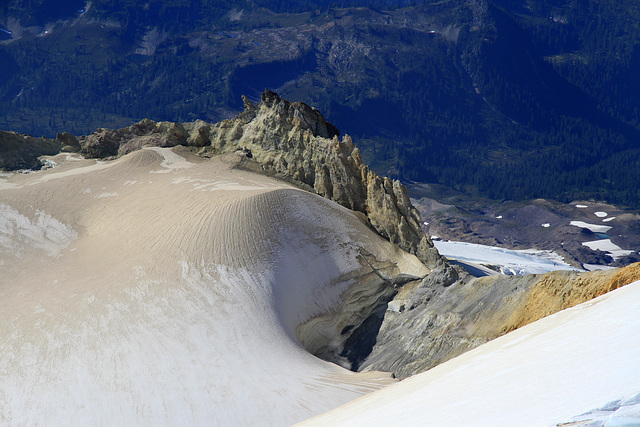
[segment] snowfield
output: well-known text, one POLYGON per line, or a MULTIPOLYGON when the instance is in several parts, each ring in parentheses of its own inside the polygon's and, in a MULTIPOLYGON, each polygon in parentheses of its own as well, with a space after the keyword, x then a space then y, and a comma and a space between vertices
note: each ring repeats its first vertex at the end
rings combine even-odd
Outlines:
POLYGON ((337 409, 300 424, 306 426, 388 426, 392 425, 415 426, 542 426, 575 425, 639 426, 640 421, 640 345, 637 338, 640 334, 640 282, 635 282, 591 301, 542 319, 494 340, 425 372, 344 405, 337 409))
POLYGON ((397 265, 401 272, 422 276, 428 272, 419 261, 373 233, 353 213, 325 199, 267 177, 235 169, 234 156, 206 160, 168 148, 138 151, 113 162, 74 161, 46 171, 10 176, 0 190, 0 425, 289 425, 321 413, 393 382, 390 374, 376 372, 357 374, 312 356, 298 342, 296 327, 314 316, 330 311, 339 303, 341 294, 371 270, 361 257, 397 265))
MULTIPOLYGON (((203 160, 184 149, 155 148, 139 150, 115 161, 103 162, 58 156, 51 160, 60 166, 38 173, 5 175, 0 181, 0 425, 86 426, 93 425, 285 426, 308 420, 304 425, 548 426, 589 420, 617 425, 640 423, 640 281, 592 301, 535 322, 398 384, 387 372, 354 373, 312 356, 299 342, 314 344, 316 330, 300 326, 322 314, 319 329, 349 291, 361 296, 365 277, 375 277, 369 261, 399 273, 423 277, 429 272, 422 263, 372 232, 355 214, 337 204, 274 179, 238 168, 239 157, 230 154, 203 160)), ((556 254, 540 251, 514 251, 453 242, 435 242, 443 254, 469 262, 491 263, 510 275, 570 268, 556 254)))
POLYGON ((615 259, 634 253, 634 250, 625 250, 616 245, 612 243, 611 239, 601 239, 603 240, 598 240, 586 242, 583 242, 583 245, 588 247, 593 250, 600 250, 609 253, 615 259))
POLYGON ((610 226, 594 224, 587 223, 583 221, 572 221, 571 220, 570 225, 582 228, 586 228, 594 233, 607 233, 612 227, 610 226))
POLYGON ((551 251, 533 250, 512 250, 496 247, 462 242, 440 241, 433 241, 440 254, 450 259, 462 261, 473 265, 492 266, 500 273, 510 275, 539 274, 557 270, 579 270, 564 262, 563 258, 551 251))

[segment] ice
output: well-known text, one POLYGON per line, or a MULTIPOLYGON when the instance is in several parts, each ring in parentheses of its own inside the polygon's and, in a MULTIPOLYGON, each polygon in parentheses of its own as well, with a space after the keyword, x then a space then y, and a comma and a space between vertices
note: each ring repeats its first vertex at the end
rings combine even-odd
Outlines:
POLYGON ((32 247, 44 251, 51 256, 55 256, 77 238, 77 233, 72 229, 46 213, 40 211, 36 213, 36 217, 32 219, 22 214, 10 206, 0 203, 0 253, 7 250, 19 256, 25 247, 32 247))
POLYGON ((442 241, 434 241, 434 245, 442 255, 448 258, 478 264, 497 266, 503 274, 513 275, 536 274, 557 270, 578 270, 564 262, 563 258, 552 251, 534 250, 512 250, 496 247, 462 242, 442 241))

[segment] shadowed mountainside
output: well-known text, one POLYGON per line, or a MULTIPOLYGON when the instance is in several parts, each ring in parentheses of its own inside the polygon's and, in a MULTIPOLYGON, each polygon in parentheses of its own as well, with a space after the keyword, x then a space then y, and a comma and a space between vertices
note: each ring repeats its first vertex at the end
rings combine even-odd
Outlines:
POLYGON ((636 190, 640 120, 640 86, 636 77, 640 59, 640 9, 635 1, 461 0, 411 2, 372 0, 335 1, 139 2, 131 0, 56 3, 46 0, 25 3, 13 0, 0 6, 0 129, 51 137, 61 130, 83 135, 97 128, 120 128, 148 117, 156 121, 187 122, 201 119, 210 123, 231 117, 242 110, 241 94, 256 102, 265 87, 318 108, 340 128, 347 129, 357 139, 364 159, 379 174, 401 179, 441 184, 474 195, 513 200, 546 198, 564 201, 595 199, 623 206, 640 207, 640 196, 636 190))

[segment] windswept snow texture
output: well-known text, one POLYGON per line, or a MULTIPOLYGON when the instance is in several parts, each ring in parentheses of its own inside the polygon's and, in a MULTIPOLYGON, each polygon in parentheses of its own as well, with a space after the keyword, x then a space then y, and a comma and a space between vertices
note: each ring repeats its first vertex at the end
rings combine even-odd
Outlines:
POLYGON ((76 232, 42 211, 37 212, 33 220, 21 214, 10 206, 0 203, 0 255, 6 250, 17 256, 21 256, 23 250, 28 246, 43 250, 50 256, 56 255, 70 244, 77 236, 76 232))
POLYGON ((218 425, 222 426, 289 425, 330 409, 394 381, 384 373, 354 373, 312 356, 297 342, 296 327, 313 316, 329 312, 339 303, 342 292, 371 270, 361 256, 397 265, 404 274, 425 275, 425 267, 417 260, 376 235, 351 212, 330 201, 264 176, 236 169, 237 156, 200 159, 181 149, 140 150, 113 162, 73 161, 43 172, 12 175, 0 191, 0 425, 218 425))
POLYGON ((376 392, 301 424, 307 426, 388 426, 392 425, 415 426, 545 426, 566 425, 613 426, 640 426, 640 409, 637 396, 640 392, 640 353, 640 282, 635 282, 598 298, 542 319, 496 339, 428 371, 376 392), (582 424, 577 420, 594 420, 582 424))
POLYGON ((474 264, 495 266, 501 274, 512 275, 539 274, 557 270, 578 270, 564 262, 563 258, 553 252, 538 250, 512 250, 496 247, 462 242, 442 241, 433 241, 440 254, 448 258, 474 264))

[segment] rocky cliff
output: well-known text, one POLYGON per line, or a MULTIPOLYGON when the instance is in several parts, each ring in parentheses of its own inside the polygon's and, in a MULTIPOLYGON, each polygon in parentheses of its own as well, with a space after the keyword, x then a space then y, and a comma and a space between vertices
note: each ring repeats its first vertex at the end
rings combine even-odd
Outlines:
POLYGON ((340 137, 340 132, 317 110, 301 102, 290 102, 267 90, 263 93, 261 102, 256 106, 244 96, 244 111, 235 118, 214 124, 198 121, 184 124, 144 120, 129 127, 117 130, 99 129, 90 135, 78 138, 82 154, 88 157, 114 157, 148 146, 169 147, 179 145, 192 146, 198 154, 205 155, 237 152, 251 158, 266 171, 278 174, 306 186, 321 195, 361 214, 366 221, 382 236, 406 251, 416 255, 427 265, 433 267, 442 261, 429 238, 420 229, 419 214, 410 201, 406 188, 398 181, 379 176, 365 165, 358 149, 348 135, 340 137))
POLYGON ((640 262, 620 269, 582 273, 571 271, 556 271, 541 275, 509 276, 497 275, 480 278, 456 277, 451 270, 437 269, 421 281, 416 281, 405 285, 388 305, 384 314, 373 314, 379 318, 375 344, 366 359, 359 362, 359 370, 380 370, 393 372, 400 379, 426 370, 513 330, 564 309, 569 308, 640 279, 640 262))

